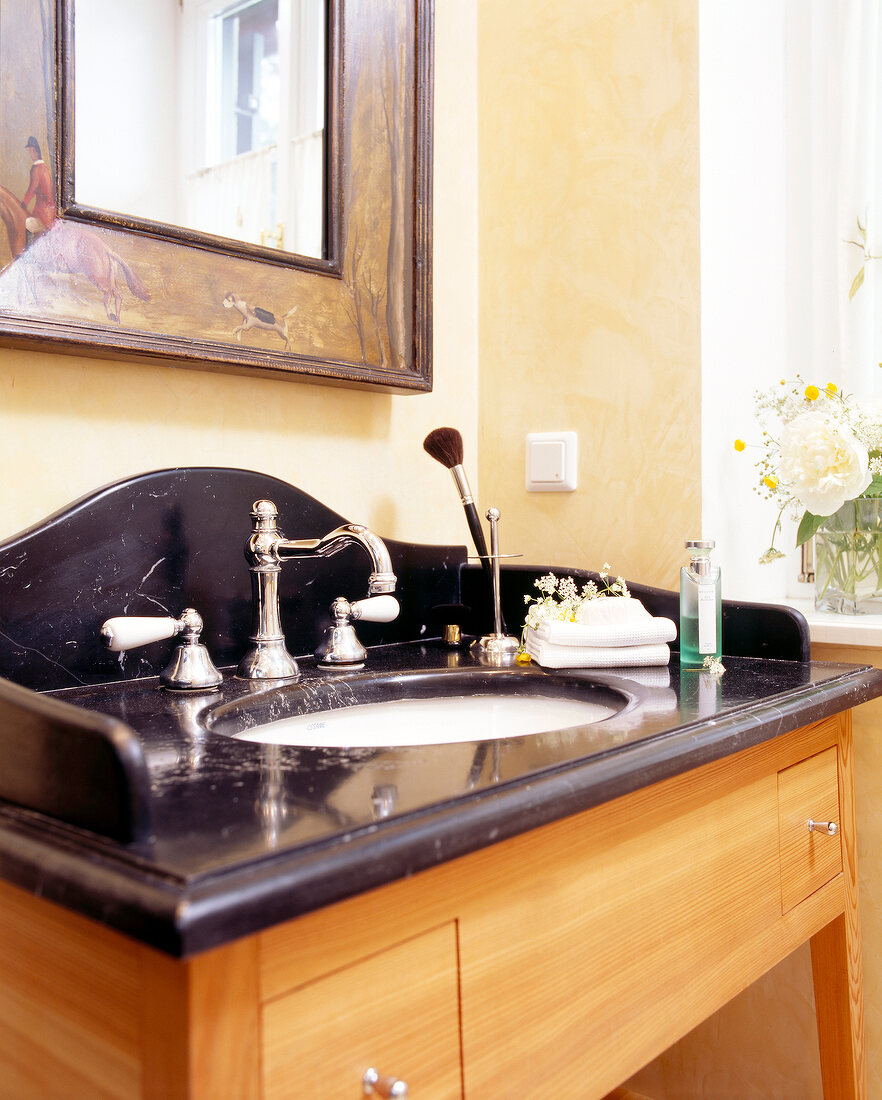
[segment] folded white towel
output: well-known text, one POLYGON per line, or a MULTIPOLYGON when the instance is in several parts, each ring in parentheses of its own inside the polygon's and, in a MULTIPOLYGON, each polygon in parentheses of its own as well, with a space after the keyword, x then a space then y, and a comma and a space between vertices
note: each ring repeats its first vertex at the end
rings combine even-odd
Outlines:
POLYGON ((586 625, 598 626, 603 625, 618 625, 643 621, 651 617, 641 601, 634 597, 611 597, 606 596, 584 601, 579 607, 579 621, 586 625))
POLYGON ((539 640, 559 646, 582 647, 620 647, 641 646, 671 642, 677 637, 676 624, 668 618, 651 616, 639 600, 633 598, 605 597, 589 601, 581 607, 581 622, 567 622, 556 620, 544 620, 533 632, 539 640))
POLYGON ((531 658, 544 667, 555 668, 618 668, 667 665, 670 659, 670 649, 665 643, 636 645, 621 644, 616 646, 562 645, 551 642, 541 637, 531 627, 526 634, 525 647, 531 658))

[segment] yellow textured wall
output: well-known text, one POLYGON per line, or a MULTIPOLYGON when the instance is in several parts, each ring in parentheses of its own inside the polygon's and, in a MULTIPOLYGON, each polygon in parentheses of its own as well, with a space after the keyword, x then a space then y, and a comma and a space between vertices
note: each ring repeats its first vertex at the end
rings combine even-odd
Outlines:
POLYGON ((437 10, 434 267, 435 387, 431 395, 393 396, 297 383, 84 359, 71 356, 0 350, 0 536, 9 536, 82 495, 119 478, 165 467, 188 465, 228 465, 261 470, 290 481, 349 518, 369 524, 386 536, 430 542, 467 542, 469 534, 449 473, 423 453, 422 440, 433 427, 452 423, 460 429, 477 478, 477 366, 476 37, 474 0, 444 0, 437 10))
POLYGON ((598 567, 607 559, 620 574, 675 588, 684 540, 700 532, 700 357, 699 332, 698 0, 480 0, 479 10, 480 292, 480 478, 483 502, 501 508, 501 547, 530 561, 598 567), (527 493, 524 487, 524 437, 528 431, 577 430, 580 444, 579 489, 573 493, 527 493))

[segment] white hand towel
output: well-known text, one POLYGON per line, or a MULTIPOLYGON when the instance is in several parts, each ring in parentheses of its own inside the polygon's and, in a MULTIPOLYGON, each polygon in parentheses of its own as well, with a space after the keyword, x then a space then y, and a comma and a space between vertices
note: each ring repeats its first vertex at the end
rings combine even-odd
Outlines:
POLYGON ((618 668, 667 665, 670 659, 670 649, 665 643, 636 645, 621 644, 614 646, 562 645, 551 642, 541 637, 533 629, 528 629, 524 645, 531 658, 544 667, 557 668, 618 668))
POLYGON ((651 645, 673 641, 678 633, 675 623, 668 618, 651 616, 639 600, 634 598, 604 597, 589 601, 581 606, 581 622, 567 622, 556 620, 544 620, 534 631, 537 639, 558 646, 581 647, 626 647, 651 645))

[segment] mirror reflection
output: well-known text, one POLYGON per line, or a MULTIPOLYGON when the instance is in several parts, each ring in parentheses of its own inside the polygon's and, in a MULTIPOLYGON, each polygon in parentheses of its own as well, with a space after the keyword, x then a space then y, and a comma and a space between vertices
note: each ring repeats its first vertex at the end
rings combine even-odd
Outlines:
POLYGON ((324 0, 74 0, 74 195, 77 204, 311 257, 322 257, 324 241, 324 154, 326 26, 324 0))

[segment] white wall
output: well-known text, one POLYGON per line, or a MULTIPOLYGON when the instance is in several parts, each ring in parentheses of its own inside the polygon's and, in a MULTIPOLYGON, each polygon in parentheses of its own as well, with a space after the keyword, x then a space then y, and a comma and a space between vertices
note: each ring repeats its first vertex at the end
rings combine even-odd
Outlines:
POLYGON ((756 560, 768 544, 775 513, 753 492, 753 466, 747 452, 737 456, 732 446, 735 437, 751 438, 754 432, 752 391, 784 376, 788 368, 788 322, 785 294, 787 278, 785 92, 785 20, 782 0, 704 0, 699 7, 701 196, 702 398, 702 488, 703 536, 715 539, 727 598, 777 599, 783 595, 783 571, 780 564, 759 568, 756 560))
MULTIPOLYGON (((842 120, 840 61, 845 23, 861 5, 858 0, 701 0, 700 17, 703 460, 702 475, 704 536, 717 539, 717 558, 724 571, 724 594, 731 598, 777 600, 810 593, 810 587, 798 584, 799 556, 794 550, 786 561, 760 566, 757 559, 769 544, 777 508, 754 491, 756 451, 734 452, 734 438, 760 441, 752 394, 798 374, 821 387, 831 380, 853 392, 866 369, 840 352, 840 323, 850 324, 847 269, 842 262, 844 229, 837 208, 839 151, 842 120)), ((775 542, 779 550, 791 551, 796 537, 791 522, 775 542)))

